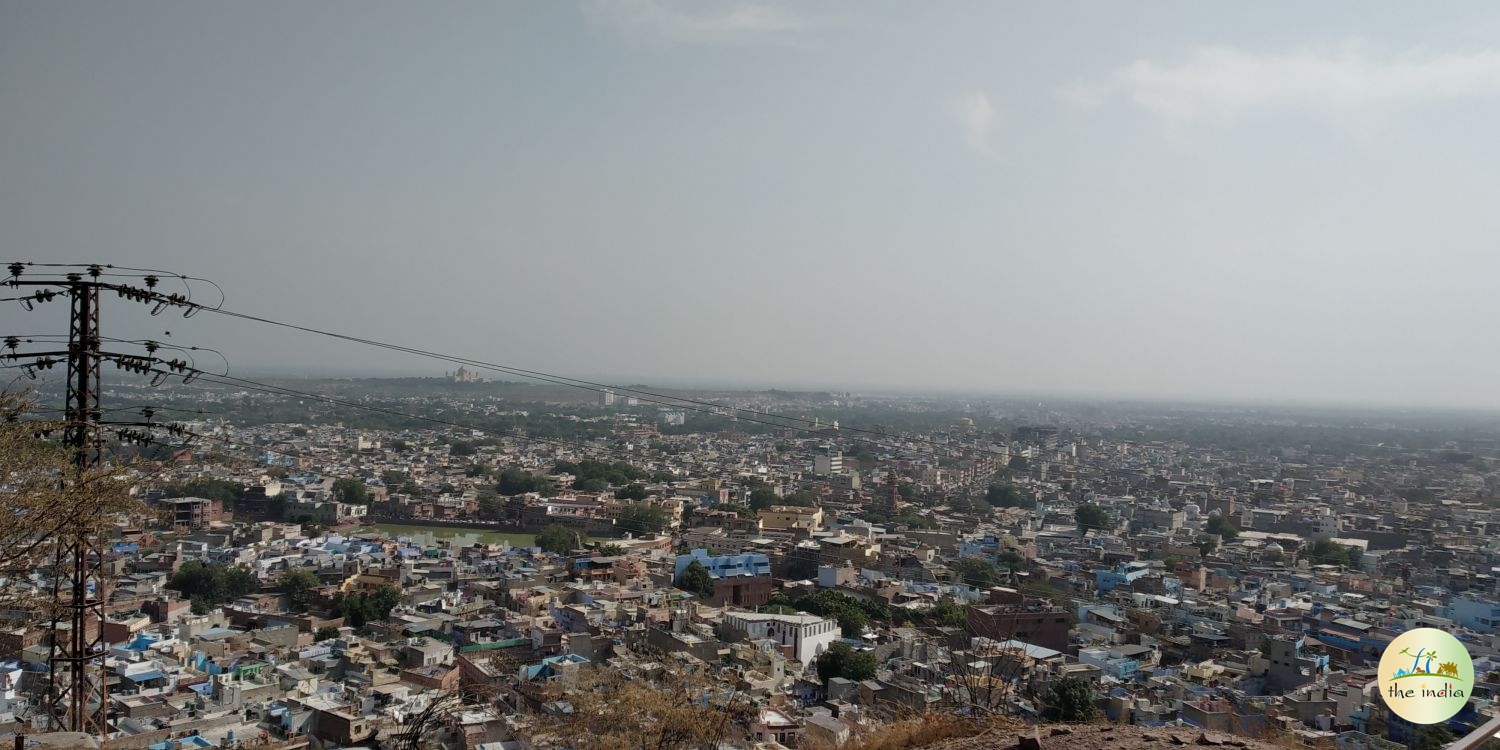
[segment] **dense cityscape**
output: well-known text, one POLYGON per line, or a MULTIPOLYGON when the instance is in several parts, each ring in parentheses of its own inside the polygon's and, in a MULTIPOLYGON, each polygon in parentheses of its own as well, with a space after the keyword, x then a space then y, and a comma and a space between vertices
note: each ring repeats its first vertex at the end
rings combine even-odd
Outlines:
MULTIPOLYGON (((202 746, 303 740, 344 747, 400 738, 418 715, 447 747, 565 746, 571 706, 606 676, 692 675, 706 695, 746 707, 721 741, 777 747, 838 745, 911 715, 998 713, 1037 721, 1097 717, 1113 722, 1379 749, 1417 744, 1425 729, 1388 712, 1375 694, 1375 665, 1386 643, 1410 627, 1450 628, 1474 656, 1476 681, 1468 707, 1445 726, 1450 738, 1489 720, 1500 672, 1500 542, 1489 532, 1500 519, 1500 431, 1494 421, 1446 414, 1342 411, 1298 418, 1291 409, 972 399, 805 392, 674 392, 675 409, 655 390, 565 389, 483 382, 462 372, 434 379, 270 383, 258 393, 230 387, 158 390, 158 403, 194 402, 197 439, 160 456, 164 468, 130 480, 151 512, 112 525, 108 560, 109 713, 120 747, 189 734, 202 746), (433 711, 448 696, 482 694, 458 709, 433 711)), ((4 715, 25 722, 46 657, 47 625, 22 618, 5 631, 4 715)), ((121 404, 146 394, 116 387, 107 394, 121 404)), ((30 579, 40 592, 50 585, 45 567, 30 579)))
POLYGON ((0 670, 0 749, 44 750, 1500 750, 1500 350, 1499 235, 1500 5, 1495 2, 967 0, 0 0, 0 670))

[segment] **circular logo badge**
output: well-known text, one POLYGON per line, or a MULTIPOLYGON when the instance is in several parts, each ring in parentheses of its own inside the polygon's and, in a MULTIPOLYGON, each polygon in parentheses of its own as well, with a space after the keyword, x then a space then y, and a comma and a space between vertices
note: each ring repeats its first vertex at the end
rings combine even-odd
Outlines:
POLYGON ((1420 628, 1401 634, 1386 648, 1379 664, 1378 685, 1385 702, 1395 714, 1415 724, 1436 724, 1450 719, 1463 708, 1472 692, 1474 677, 1472 660, 1464 646, 1450 633, 1432 628, 1420 628))

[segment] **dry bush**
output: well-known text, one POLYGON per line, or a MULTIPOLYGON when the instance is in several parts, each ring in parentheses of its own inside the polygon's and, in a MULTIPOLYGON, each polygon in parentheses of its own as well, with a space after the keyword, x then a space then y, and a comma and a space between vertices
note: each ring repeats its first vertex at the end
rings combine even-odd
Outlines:
POLYGON ((585 669, 578 674, 574 689, 567 691, 563 699, 572 706, 572 713, 554 723, 549 732, 571 750, 683 750, 714 747, 739 733, 740 725, 752 715, 749 703, 737 692, 724 695, 721 688, 708 679, 688 675, 668 674, 657 680, 630 679, 617 672, 598 669, 585 669))
POLYGON ((432 697, 424 710, 407 718, 399 725, 394 727, 382 745, 385 750, 421 750, 425 748, 442 746, 445 733, 451 729, 450 725, 455 715, 466 709, 497 707, 497 691, 488 685, 471 686, 454 691, 443 692, 432 697))
POLYGON ((1310 744, 1293 729, 1286 728, 1273 717, 1269 717, 1262 729, 1253 736, 1254 739, 1266 744, 1291 750, 1332 750, 1336 744, 1332 738, 1321 738, 1310 744))
POLYGON ((128 482, 120 478, 120 466, 81 470, 73 465, 70 454, 54 439, 63 431, 60 423, 25 419, 34 406, 25 392, 0 390, 0 608, 14 610, 43 610, 43 618, 50 616, 51 605, 61 604, 47 588, 33 585, 33 575, 42 570, 66 577, 71 572, 71 561, 54 558, 58 538, 102 539, 105 527, 120 515, 139 512, 143 505, 129 494, 128 482))
MULTIPOLYGON (((890 723, 854 734, 849 741, 838 747, 838 750, 906 750, 934 745, 945 741, 994 734, 1003 736, 1023 731, 1027 725, 1019 719, 1007 716, 987 716, 980 718, 970 718, 948 713, 930 713, 926 715, 896 720, 890 723)), ((799 746, 799 750, 834 750, 834 746, 827 743, 805 740, 799 746)))

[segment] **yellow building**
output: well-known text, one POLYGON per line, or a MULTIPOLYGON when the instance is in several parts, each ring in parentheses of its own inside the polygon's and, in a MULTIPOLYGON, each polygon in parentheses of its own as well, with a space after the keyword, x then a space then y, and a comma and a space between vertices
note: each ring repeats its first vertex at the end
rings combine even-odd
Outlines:
POLYGON ((821 508, 790 506, 772 506, 762 510, 757 514, 763 531, 805 531, 809 532, 821 530, 825 517, 821 508))

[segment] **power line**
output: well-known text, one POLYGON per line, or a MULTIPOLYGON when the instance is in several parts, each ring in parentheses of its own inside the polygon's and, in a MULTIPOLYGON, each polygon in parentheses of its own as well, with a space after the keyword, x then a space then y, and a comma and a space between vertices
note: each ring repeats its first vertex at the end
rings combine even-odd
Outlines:
MULTIPOLYGON (((186 316, 205 309, 227 316, 399 352, 516 375, 535 380, 601 393, 614 391, 644 395, 643 401, 667 407, 717 415, 726 412, 754 415, 734 419, 779 429, 797 430, 831 439, 830 432, 837 432, 839 438, 872 444, 884 450, 904 450, 881 441, 905 441, 937 446, 948 454, 973 452, 993 456, 1000 452, 912 435, 893 435, 883 431, 841 427, 826 429, 819 422, 802 417, 776 415, 684 397, 673 396, 632 388, 610 386, 595 382, 403 346, 223 309, 221 288, 221 303, 216 306, 202 305, 180 295, 166 295, 154 290, 158 274, 173 279, 210 281, 159 270, 95 264, 87 266, 89 275, 131 275, 105 273, 104 268, 118 268, 145 273, 150 291, 104 284, 127 298, 158 302, 157 313, 166 305, 187 308, 186 316), (848 431, 880 436, 880 440, 848 435, 848 431), (814 426, 806 427, 785 422, 814 426)), ((12 277, 5 283, 14 286, 19 284, 20 269, 26 266, 73 267, 73 264, 29 264, 11 264, 12 277)), ((146 346, 150 352, 162 346, 181 351, 191 360, 191 355, 184 348, 151 341, 115 341, 146 346)), ((222 353, 202 346, 187 349, 212 351, 227 362, 222 353)), ((928 454, 939 459, 945 455, 933 451, 928 454)))
MULTIPOLYGON (((640 400, 663 406, 714 414, 726 410, 755 417, 736 417, 744 421, 785 429, 791 429, 822 434, 827 429, 834 429, 840 436, 871 443, 883 448, 891 447, 877 441, 842 435, 847 431, 930 444, 949 450, 982 452, 978 448, 958 447, 948 443, 912 435, 896 436, 881 431, 851 427, 825 428, 817 421, 802 417, 764 413, 741 407, 726 406, 706 401, 620 386, 613 386, 596 382, 393 344, 219 308, 203 308, 222 315, 380 348, 524 377, 535 380, 601 393, 606 391, 646 396, 640 400), (768 421, 762 418, 781 419, 813 426, 811 428, 768 421)), ((982 451, 994 455, 994 451, 982 451)))
MULTIPOLYGON (((875 435, 884 440, 894 439, 933 445, 948 451, 964 453, 971 452, 994 456, 1000 452, 959 445, 914 435, 895 436, 883 431, 852 427, 824 428, 820 422, 803 417, 764 413, 749 409, 621 386, 613 386, 591 381, 405 346, 224 309, 222 288, 215 284, 222 301, 216 306, 203 305, 184 298, 153 291, 149 294, 160 302, 188 308, 188 316, 199 310, 206 310, 230 317, 462 365, 486 369, 544 382, 601 393, 608 391, 635 394, 640 400, 667 407, 717 415, 724 411, 754 416, 735 419, 781 429, 791 429, 831 437, 825 430, 831 429, 841 437, 871 444, 884 449, 893 447, 876 440, 851 436, 848 432, 875 435), (768 421, 769 418, 811 426, 811 427, 768 421)), ((94 274, 104 268, 130 270, 160 276, 182 280, 196 280, 214 284, 208 280, 165 271, 98 264, 12 263, 11 285, 18 279, 21 267, 86 267, 94 274)))
MULTIPOLYGON (((221 413, 200 408, 194 409, 185 409, 153 405, 141 405, 139 406, 101 407, 98 412, 105 413, 143 413, 166 412, 181 414, 202 415, 215 415, 221 413)), ((66 409, 56 408, 35 408, 27 410, 32 413, 44 414, 51 413, 65 413, 66 409)))

